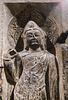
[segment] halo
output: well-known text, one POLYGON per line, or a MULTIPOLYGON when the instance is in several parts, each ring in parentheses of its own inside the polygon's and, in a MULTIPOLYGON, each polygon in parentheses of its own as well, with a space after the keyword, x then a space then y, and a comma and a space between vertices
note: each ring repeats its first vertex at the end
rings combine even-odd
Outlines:
POLYGON ((23 32, 23 30, 28 21, 32 20, 33 21, 36 23, 37 23, 38 26, 45 31, 50 40, 52 44, 55 44, 57 39, 59 36, 58 34, 60 30, 59 30, 56 20, 52 17, 54 16, 49 16, 49 17, 42 12, 41 12, 33 6, 27 5, 27 7, 22 11, 17 14, 10 22, 8 26, 8 31, 7 35, 9 44, 14 48, 20 49, 21 48, 17 46, 20 46, 20 44, 22 49, 18 51, 21 51, 22 50, 24 45, 22 43, 21 39, 21 35, 23 32))

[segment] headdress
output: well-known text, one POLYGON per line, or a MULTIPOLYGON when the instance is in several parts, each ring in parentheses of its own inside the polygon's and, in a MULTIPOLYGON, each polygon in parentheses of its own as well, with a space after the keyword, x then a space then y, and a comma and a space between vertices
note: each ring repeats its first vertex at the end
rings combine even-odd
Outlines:
POLYGON ((24 41, 24 49, 29 48, 27 44, 26 37, 26 32, 30 30, 39 30, 41 34, 41 44, 40 45, 41 49, 44 49, 46 46, 46 41, 45 36, 47 36, 45 32, 46 31, 44 31, 33 21, 29 21, 26 25, 23 32, 21 37, 23 37, 24 41))
POLYGON ((22 36, 23 38, 26 34, 26 31, 33 30, 39 30, 41 34, 42 37, 46 36, 45 30, 44 32, 34 21, 29 21, 26 25, 23 32, 22 36))

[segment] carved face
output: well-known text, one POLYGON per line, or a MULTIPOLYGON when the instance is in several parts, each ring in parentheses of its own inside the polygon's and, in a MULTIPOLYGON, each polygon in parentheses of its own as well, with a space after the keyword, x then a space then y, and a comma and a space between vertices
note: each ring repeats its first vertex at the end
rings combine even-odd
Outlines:
POLYGON ((28 46, 32 49, 35 50, 40 47, 41 41, 41 32, 38 30, 30 30, 26 31, 26 38, 28 46))

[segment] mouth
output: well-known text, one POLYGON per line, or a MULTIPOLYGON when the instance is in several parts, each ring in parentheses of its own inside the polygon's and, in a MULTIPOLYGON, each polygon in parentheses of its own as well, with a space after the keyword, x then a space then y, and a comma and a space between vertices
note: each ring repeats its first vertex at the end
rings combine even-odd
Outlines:
POLYGON ((38 44, 38 41, 36 40, 32 40, 31 43, 32 45, 37 44, 38 44))

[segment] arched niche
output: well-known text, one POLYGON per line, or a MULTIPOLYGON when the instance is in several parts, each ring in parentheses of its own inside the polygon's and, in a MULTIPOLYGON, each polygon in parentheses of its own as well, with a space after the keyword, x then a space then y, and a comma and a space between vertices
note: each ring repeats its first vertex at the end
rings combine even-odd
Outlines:
MULTIPOLYGON (((58 24, 56 20, 53 16, 49 15, 54 6, 56 6, 56 4, 45 4, 41 3, 43 4, 35 3, 37 4, 31 3, 24 4, 26 3, 22 4, 18 4, 16 5, 20 7, 18 8, 17 9, 19 9, 17 13, 16 14, 16 9, 15 11, 14 13, 13 13, 14 17, 10 22, 8 26, 8 30, 7 35, 9 44, 19 52, 23 50, 24 42, 23 44, 23 39, 21 37, 22 32, 23 34, 23 30, 28 21, 31 20, 38 24, 39 26, 40 27, 45 31, 48 37, 47 42, 47 50, 52 53, 55 54, 54 45, 56 42, 59 36, 59 34, 58 34, 60 30, 58 27, 58 24), (14 14, 15 13, 15 16, 14 14)), ((13 4, 7 4, 7 5, 11 11, 12 13, 13 11, 13 7, 12 9, 11 6, 13 4)))

